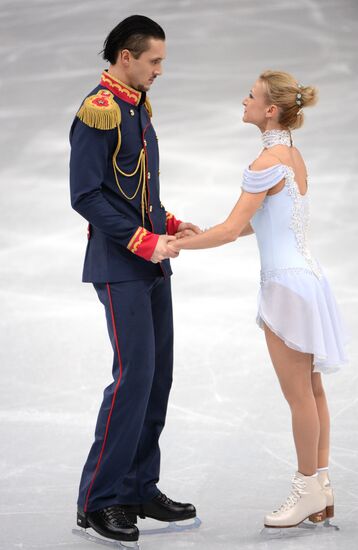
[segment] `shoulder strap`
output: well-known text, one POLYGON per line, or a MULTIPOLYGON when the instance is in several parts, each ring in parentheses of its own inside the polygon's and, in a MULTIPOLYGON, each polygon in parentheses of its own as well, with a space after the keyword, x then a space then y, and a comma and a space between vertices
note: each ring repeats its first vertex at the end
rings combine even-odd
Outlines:
POLYGON ((285 168, 281 163, 263 170, 257 171, 246 169, 244 171, 242 189, 247 192, 256 193, 266 191, 281 181, 285 176, 285 168))

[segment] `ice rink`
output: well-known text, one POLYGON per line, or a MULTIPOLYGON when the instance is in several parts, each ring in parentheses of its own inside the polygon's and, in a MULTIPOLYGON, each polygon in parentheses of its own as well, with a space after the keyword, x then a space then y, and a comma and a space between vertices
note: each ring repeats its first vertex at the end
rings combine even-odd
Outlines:
POLYGON ((259 287, 259 260, 255 237, 247 237, 220 249, 183 253, 172 263, 176 331, 175 371, 166 427, 161 438, 162 460, 160 489, 173 499, 194 502, 202 523, 201 528, 174 532, 156 532, 164 525, 142 520, 141 550, 336 549, 354 550, 358 544, 358 472, 357 279, 357 135, 358 119, 357 37, 358 7, 356 0, 201 0, 131 0, 0 0, 1 126, 1 232, 1 389, 0 548, 4 550, 88 550, 101 547, 74 535, 78 482, 92 439, 103 388, 110 382, 112 356, 102 307, 91 285, 81 283, 87 223, 70 208, 68 185, 69 131, 71 121, 84 96, 96 86, 105 64, 99 55, 105 36, 123 18, 136 12, 157 19, 167 33, 167 56, 162 77, 155 82, 150 93, 161 156, 161 194, 163 204, 179 218, 207 227, 224 220, 239 196, 242 170, 256 157, 262 145, 257 128, 242 123, 242 100, 262 70, 272 68, 291 71, 302 84, 318 85, 321 99, 316 107, 307 110, 305 127, 293 135, 308 164, 311 199, 311 245, 325 269, 352 335, 349 367, 323 378, 330 405, 332 429, 330 471, 336 497, 334 522, 341 530, 293 531, 282 539, 262 538, 263 516, 279 505, 288 495, 296 463, 290 415, 268 355, 262 331, 255 324, 257 291, 259 287))

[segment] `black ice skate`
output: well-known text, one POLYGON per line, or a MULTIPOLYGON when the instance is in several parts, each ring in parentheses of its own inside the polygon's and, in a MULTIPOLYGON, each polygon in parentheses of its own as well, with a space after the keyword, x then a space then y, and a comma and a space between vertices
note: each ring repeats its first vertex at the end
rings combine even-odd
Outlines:
POLYGON ((196 509, 192 504, 175 502, 162 493, 160 491, 153 499, 145 503, 137 505, 123 505, 123 509, 129 521, 133 523, 137 523, 137 516, 143 519, 148 518, 152 518, 160 521, 169 522, 173 522, 196 518, 196 509))
POLYGON ((84 513, 84 512, 78 509, 77 516, 77 525, 85 529, 90 527, 105 538, 113 539, 119 541, 137 541, 139 536, 139 532, 136 526, 130 522, 121 506, 115 505, 91 512, 84 513))

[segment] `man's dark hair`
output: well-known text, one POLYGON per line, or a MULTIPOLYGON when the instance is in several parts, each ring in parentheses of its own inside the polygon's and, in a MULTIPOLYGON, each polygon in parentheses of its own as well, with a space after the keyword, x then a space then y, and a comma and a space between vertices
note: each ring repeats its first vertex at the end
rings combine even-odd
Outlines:
POLYGON ((119 52, 124 49, 128 49, 132 54, 134 58, 138 59, 142 53, 148 49, 148 42, 149 38, 165 40, 165 33, 161 26, 151 19, 145 16, 139 15, 132 15, 120 22, 109 34, 105 40, 102 52, 103 58, 112 64, 116 63, 119 52))

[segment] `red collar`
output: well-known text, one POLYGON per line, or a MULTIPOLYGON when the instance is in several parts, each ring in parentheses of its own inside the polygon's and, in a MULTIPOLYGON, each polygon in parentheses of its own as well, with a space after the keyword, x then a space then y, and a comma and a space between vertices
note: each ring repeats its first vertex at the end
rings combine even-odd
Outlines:
POLYGON ((119 80, 112 75, 109 74, 107 70, 104 70, 101 75, 101 79, 100 84, 105 87, 109 90, 115 95, 121 99, 133 105, 137 106, 141 99, 142 93, 130 87, 119 80))

